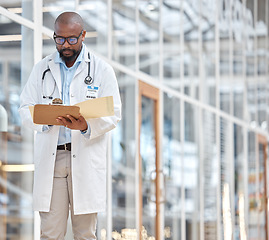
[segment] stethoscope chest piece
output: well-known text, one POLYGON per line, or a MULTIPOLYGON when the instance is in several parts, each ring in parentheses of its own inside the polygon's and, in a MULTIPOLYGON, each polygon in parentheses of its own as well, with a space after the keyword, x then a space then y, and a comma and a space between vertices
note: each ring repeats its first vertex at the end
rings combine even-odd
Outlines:
POLYGON ((87 77, 86 75, 85 81, 84 79, 85 84, 89 85, 93 83, 93 81, 92 77, 88 75, 87 77))

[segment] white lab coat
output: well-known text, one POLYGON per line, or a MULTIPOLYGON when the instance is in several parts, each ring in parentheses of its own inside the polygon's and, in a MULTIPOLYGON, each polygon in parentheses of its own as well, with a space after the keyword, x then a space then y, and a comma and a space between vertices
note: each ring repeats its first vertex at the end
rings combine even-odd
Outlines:
MULTIPOLYGON (((106 203, 106 166, 107 132, 115 128, 121 117, 121 102, 118 88, 118 84, 112 67, 96 56, 90 53, 91 71, 91 75, 94 81, 93 86, 99 86, 98 97, 113 96, 115 116, 87 120, 91 129, 90 139, 83 136, 79 130, 71 130, 72 148, 71 150, 74 211, 75 214, 83 214, 104 211, 106 203)), ((54 168, 59 131, 59 126, 54 126, 47 132, 42 132, 42 125, 35 125, 32 120, 28 106, 43 103, 50 103, 51 99, 44 99, 42 95, 50 95, 53 91, 56 82, 56 87, 53 95, 53 99, 61 97, 61 77, 59 64, 54 64, 55 53, 45 58, 35 65, 21 95, 21 105, 19 110, 23 125, 30 127, 36 131, 34 147, 34 159, 35 165, 33 195, 33 204, 34 210, 48 212, 50 208, 50 204, 52 192, 54 168), (46 74, 42 85, 42 74, 48 68, 51 69, 46 74)), ((88 51, 85 45, 84 60, 80 64, 75 74, 70 86, 70 105, 86 100, 86 91, 87 85, 83 82, 88 73, 88 51)))

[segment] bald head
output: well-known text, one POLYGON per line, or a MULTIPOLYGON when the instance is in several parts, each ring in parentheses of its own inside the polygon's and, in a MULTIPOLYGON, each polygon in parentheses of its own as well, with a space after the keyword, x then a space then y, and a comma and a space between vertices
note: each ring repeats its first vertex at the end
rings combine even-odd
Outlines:
POLYGON ((85 38, 86 32, 83 28, 83 21, 80 15, 74 12, 65 12, 60 14, 55 21, 54 28, 54 39, 56 44, 56 48, 59 52, 60 56, 65 62, 67 67, 72 67, 81 51, 83 42, 85 38), (55 38, 63 40, 62 42, 56 41, 55 38), (70 41, 71 38, 71 43, 70 41))
POLYGON ((66 25, 78 25, 82 30, 83 28, 83 20, 80 15, 75 12, 63 12, 65 13, 60 14, 55 21, 55 23, 54 28, 55 26, 55 29, 57 24, 66 25))

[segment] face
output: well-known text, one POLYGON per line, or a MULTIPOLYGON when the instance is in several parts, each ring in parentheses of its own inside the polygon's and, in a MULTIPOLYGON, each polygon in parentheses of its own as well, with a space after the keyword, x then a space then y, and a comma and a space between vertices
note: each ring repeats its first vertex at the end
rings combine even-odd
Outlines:
POLYGON ((68 66, 72 66, 79 54, 82 48, 82 42, 84 41, 85 37, 86 31, 82 31, 82 27, 78 24, 66 24, 56 23, 55 28, 55 35, 67 38, 68 37, 77 37, 80 35, 76 44, 73 45, 69 44, 67 40, 65 41, 63 45, 57 44, 56 43, 56 48, 59 52, 60 56, 67 65, 68 66))

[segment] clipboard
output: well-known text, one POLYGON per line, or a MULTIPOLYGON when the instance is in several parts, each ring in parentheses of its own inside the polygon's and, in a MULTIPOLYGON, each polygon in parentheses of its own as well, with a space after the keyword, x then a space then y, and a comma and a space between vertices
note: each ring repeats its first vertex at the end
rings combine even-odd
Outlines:
POLYGON ((28 106, 34 123, 44 125, 61 125, 56 120, 57 117, 61 116, 65 117, 69 115, 73 116, 74 118, 78 118, 80 113, 86 120, 93 118, 97 118, 109 116, 114 116, 114 105, 112 95, 107 97, 103 97, 94 99, 90 99, 71 106, 67 106, 59 104, 54 104, 50 105, 46 104, 37 104, 33 106, 28 106))
POLYGON ((34 107, 33 117, 33 121, 35 124, 50 125, 62 125, 55 120, 60 116, 67 117, 67 115, 71 115, 75 118, 77 119, 79 117, 79 113, 80 109, 78 106, 72 106, 54 105, 36 104, 34 107))

